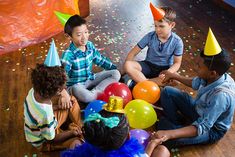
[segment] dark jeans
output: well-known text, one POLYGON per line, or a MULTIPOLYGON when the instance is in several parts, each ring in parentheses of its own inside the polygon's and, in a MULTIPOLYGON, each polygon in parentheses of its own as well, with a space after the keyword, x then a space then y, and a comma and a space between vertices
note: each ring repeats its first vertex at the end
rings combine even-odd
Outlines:
POLYGON ((150 63, 152 62, 144 61, 139 61, 137 62, 141 65, 142 69, 142 73, 146 76, 145 77, 149 78, 153 78, 158 77, 159 74, 164 70, 170 69, 168 68, 171 66, 160 66, 150 63))
MULTIPOLYGON (((162 90, 161 94, 161 98, 160 100, 163 108, 165 117, 160 118, 160 120, 157 124, 157 130, 168 130, 180 128, 184 127, 191 124, 193 122, 199 118, 199 116, 196 111, 195 108, 195 102, 193 98, 188 94, 177 89, 172 87, 166 87, 162 90), (185 121, 189 122, 187 123, 189 124, 185 124, 185 121)), ((163 143, 166 146, 170 149, 173 148, 186 145, 205 144, 212 143, 217 141, 223 137, 226 132, 227 131, 219 131, 215 128, 212 127, 210 131, 207 133, 195 137, 187 138, 181 138, 167 141, 163 143)))

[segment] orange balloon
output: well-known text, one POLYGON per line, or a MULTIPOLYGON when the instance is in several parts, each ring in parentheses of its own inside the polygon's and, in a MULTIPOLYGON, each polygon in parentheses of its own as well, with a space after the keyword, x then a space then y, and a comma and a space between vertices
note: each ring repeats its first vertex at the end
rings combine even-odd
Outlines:
POLYGON ((137 99, 141 99, 146 101, 152 104, 153 104, 158 101, 158 100, 160 97, 160 90, 159 86, 155 83, 151 81, 145 80, 147 81, 140 82, 134 87, 132 93, 134 98, 137 99))

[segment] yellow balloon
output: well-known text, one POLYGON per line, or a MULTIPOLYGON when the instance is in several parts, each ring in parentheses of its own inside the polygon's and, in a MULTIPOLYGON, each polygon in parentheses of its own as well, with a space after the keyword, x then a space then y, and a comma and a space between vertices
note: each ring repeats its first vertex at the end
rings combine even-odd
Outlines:
POLYGON ((152 105, 147 102, 143 100, 137 99, 130 101, 125 107, 124 109, 128 119, 129 123, 132 128, 140 129, 144 129, 149 127, 153 125, 157 120, 157 115, 152 105))

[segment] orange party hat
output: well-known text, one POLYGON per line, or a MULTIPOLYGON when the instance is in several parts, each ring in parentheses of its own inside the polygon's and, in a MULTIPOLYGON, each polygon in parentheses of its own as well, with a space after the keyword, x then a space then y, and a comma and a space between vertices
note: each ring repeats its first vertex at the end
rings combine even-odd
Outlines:
POLYGON ((150 7, 154 20, 154 21, 158 21, 164 18, 165 14, 165 11, 162 9, 155 7, 150 1, 150 7))

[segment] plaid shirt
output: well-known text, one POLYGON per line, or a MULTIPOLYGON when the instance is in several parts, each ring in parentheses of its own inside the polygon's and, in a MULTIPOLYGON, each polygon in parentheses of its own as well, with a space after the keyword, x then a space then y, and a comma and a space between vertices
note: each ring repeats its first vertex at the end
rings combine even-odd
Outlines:
POLYGON ((87 51, 83 52, 72 43, 70 45, 68 48, 62 55, 61 61, 64 67, 68 77, 67 86, 71 86, 78 83, 84 84, 87 80, 93 80, 95 79, 95 75, 92 70, 93 63, 107 70, 116 69, 117 67, 106 57, 102 56, 99 52, 95 47, 92 42, 88 41, 86 45, 86 50, 87 51))

